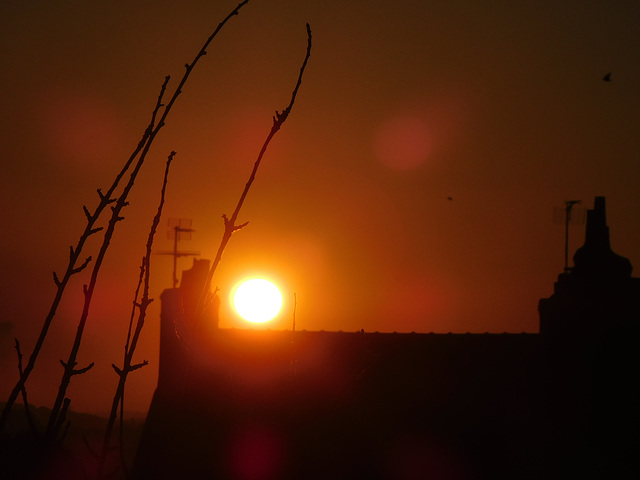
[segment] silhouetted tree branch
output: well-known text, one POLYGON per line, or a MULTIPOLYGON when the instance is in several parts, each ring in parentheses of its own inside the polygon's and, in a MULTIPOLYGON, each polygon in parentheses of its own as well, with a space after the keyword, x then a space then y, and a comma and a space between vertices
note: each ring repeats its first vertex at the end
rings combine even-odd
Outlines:
POLYGON ((245 0, 238 5, 218 26, 213 33, 206 41, 191 64, 186 64, 186 70, 182 78, 154 128, 149 128, 149 136, 140 153, 137 161, 130 175, 130 179, 115 203, 111 208, 112 214, 103 238, 103 242, 94 264, 89 284, 84 286, 84 305, 80 320, 78 325, 74 342, 70 352, 69 359, 64 370, 58 392, 47 427, 46 436, 51 441, 57 437, 57 424, 56 417, 60 415, 60 409, 73 373, 71 365, 75 364, 87 319, 99 271, 107 251, 117 223, 125 218, 119 215, 124 207, 128 205, 127 199, 130 191, 145 160, 151 146, 158 133, 164 125, 167 117, 178 96, 182 93, 182 89, 193 69, 202 56, 206 55, 206 48, 229 19, 236 15, 241 7, 247 4, 249 0, 245 0))
POLYGON ((199 299, 197 309, 198 315, 201 315, 212 298, 210 290, 213 276, 221 260, 224 251, 233 233, 245 227, 249 223, 247 222, 236 226, 237 218, 253 182, 263 157, 272 139, 287 119, 293 107, 311 51, 312 43, 312 38, 310 26, 306 23, 307 35, 307 45, 306 54, 300 70, 298 78, 289 103, 285 109, 281 112, 276 111, 273 117, 273 122, 272 127, 263 144, 256 160, 254 164, 253 169, 236 206, 230 218, 223 214, 224 230, 220 244, 207 276, 204 287, 199 299))
MULTIPOLYGON (((26 416, 28 424, 32 431, 37 432, 31 413, 28 401, 26 388, 23 384, 21 391, 26 416)), ((18 370, 20 375, 23 376, 23 368, 22 361, 23 355, 21 351, 19 342, 17 338, 15 338, 15 347, 18 359, 18 370)))
POLYGON ((74 370, 78 353, 87 319, 100 268, 107 252, 117 224, 125 218, 119 214, 128 204, 127 197, 135 183, 138 174, 145 160, 154 136, 153 133, 140 155, 130 175, 129 180, 115 203, 111 208, 112 214, 105 231, 102 244, 93 266, 89 284, 83 285, 84 304, 73 345, 67 362, 62 362, 64 369, 57 397, 54 403, 47 427, 46 434, 48 440, 53 441, 57 436, 60 423, 57 418, 60 414, 60 409, 66 394, 67 389, 71 379, 74 375, 84 373, 89 369, 74 370))
POLYGON ((76 267, 77 262, 88 238, 102 229, 102 227, 96 228, 94 226, 104 209, 115 201, 111 197, 132 163, 149 139, 150 134, 154 127, 156 117, 159 110, 162 106, 162 99, 170 77, 166 77, 151 116, 150 122, 137 146, 115 178, 106 195, 102 193, 101 189, 97 190, 100 200, 93 213, 89 213, 87 207, 82 206, 87 218, 87 224, 75 247, 71 246, 68 265, 61 280, 54 271, 53 276, 57 288, 55 296, 44 322, 33 350, 27 363, 9 397, 0 417, 0 432, 3 430, 14 403, 18 395, 22 391, 29 376, 34 367, 50 326, 64 293, 67 284, 72 276, 85 269, 91 260, 91 256, 87 257, 80 266, 76 267))
POLYGON ((60 411, 59 416, 58 414, 55 427, 55 431, 58 432, 62 429, 63 425, 66 427, 62 435, 59 436, 61 441, 65 438, 69 428, 70 424, 67 422, 65 426, 66 417, 70 404, 70 398, 64 398, 60 411))
MULTIPOLYGON (((165 124, 166 119, 173 105, 182 91, 182 89, 194 67, 202 56, 206 55, 206 49, 221 29, 233 16, 237 15, 240 9, 250 1, 244 0, 237 5, 217 27, 190 64, 186 64, 186 70, 179 84, 167 105, 161 104, 170 76, 165 77, 158 100, 152 114, 151 120, 136 148, 116 177, 105 195, 101 189, 97 189, 100 201, 93 214, 83 205, 83 210, 87 219, 87 224, 75 248, 70 247, 70 257, 68 266, 61 280, 54 271, 54 281, 57 287, 56 294, 28 362, 10 395, 0 417, 0 432, 3 430, 14 403, 25 384, 34 366, 60 302, 67 284, 72 275, 78 273, 86 267, 91 260, 89 256, 79 268, 75 266, 87 239, 102 229, 93 227, 105 208, 116 201, 112 196, 122 178, 130 168, 138 154, 143 161, 153 141, 160 130, 165 124), (162 107, 165 107, 160 118, 156 123, 157 117, 162 107)), ((85 287, 85 299, 87 298, 87 291, 85 287)), ((56 404, 60 403, 56 399, 56 404)))
POLYGON ((153 301, 149 296, 150 261, 153 242, 161 217, 164 204, 166 188, 170 165, 176 153, 172 151, 167 160, 166 164, 158 209, 152 223, 147 241, 145 254, 142 260, 138 282, 135 293, 129 323, 122 370, 112 363, 112 366, 119 378, 117 387, 115 392, 99 458, 98 471, 98 478, 103 478, 105 464, 109 451, 112 450, 111 443, 112 430, 117 417, 118 407, 122 410, 125 390, 125 386, 128 374, 148 364, 147 360, 137 364, 132 364, 133 357, 141 331, 144 325, 148 305, 153 301), (132 335, 133 321, 137 310, 138 316, 134 330, 132 335), (139 302, 138 298, 142 286, 142 297, 139 302))

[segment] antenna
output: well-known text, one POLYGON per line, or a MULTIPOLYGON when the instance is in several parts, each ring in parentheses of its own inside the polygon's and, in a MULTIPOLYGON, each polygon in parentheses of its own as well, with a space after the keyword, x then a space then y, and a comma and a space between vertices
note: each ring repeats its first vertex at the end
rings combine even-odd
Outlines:
POLYGON ((178 240, 191 240, 191 235, 195 230, 191 228, 192 223, 192 219, 180 218, 171 218, 167 220, 169 229, 166 236, 170 239, 173 238, 174 246, 172 251, 158 251, 157 254, 173 256, 173 265, 172 284, 173 288, 176 288, 178 283, 177 276, 177 258, 184 256, 195 256, 200 255, 200 252, 192 251, 178 251, 178 240))
POLYGON ((554 219, 555 223, 565 223, 565 239, 564 252, 565 262, 564 271, 569 272, 568 260, 569 252, 568 254, 569 246, 569 224, 583 224, 585 215, 583 209, 579 210, 578 215, 572 215, 574 205, 580 204, 582 200, 570 200, 564 202, 564 206, 561 210, 559 207, 555 207, 554 212, 554 219))

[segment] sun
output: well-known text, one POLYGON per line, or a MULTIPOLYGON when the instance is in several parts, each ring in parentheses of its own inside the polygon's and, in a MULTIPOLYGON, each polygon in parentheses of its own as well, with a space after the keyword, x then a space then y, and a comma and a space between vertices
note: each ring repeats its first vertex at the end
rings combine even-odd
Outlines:
POLYGON ((258 278, 248 280, 239 285, 236 290, 233 299, 233 303, 236 310, 244 319, 254 323, 262 323, 270 320, 276 316, 280 310, 282 305, 282 296, 278 288, 268 280, 258 278))

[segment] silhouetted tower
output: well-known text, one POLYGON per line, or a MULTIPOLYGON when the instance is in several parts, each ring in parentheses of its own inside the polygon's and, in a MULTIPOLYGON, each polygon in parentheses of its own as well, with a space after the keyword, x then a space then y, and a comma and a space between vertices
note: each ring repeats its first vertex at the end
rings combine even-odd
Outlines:
POLYGON ((632 267, 629 260, 613 252, 610 246, 609 228, 606 223, 605 197, 596 197, 593 209, 587 211, 587 219, 584 245, 578 249, 574 255, 574 268, 568 269, 565 265, 565 271, 559 275, 552 296, 539 300, 540 328, 541 333, 592 333, 619 330, 626 326, 634 326, 640 324, 640 279, 631 277, 632 267))

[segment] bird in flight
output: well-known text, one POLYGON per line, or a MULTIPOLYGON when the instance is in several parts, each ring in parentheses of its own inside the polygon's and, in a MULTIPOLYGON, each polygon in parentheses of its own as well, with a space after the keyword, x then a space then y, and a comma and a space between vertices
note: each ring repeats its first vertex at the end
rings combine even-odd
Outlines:
POLYGON ((607 73, 603 78, 603 82, 604 81, 610 82, 611 80, 611 72, 607 73))

